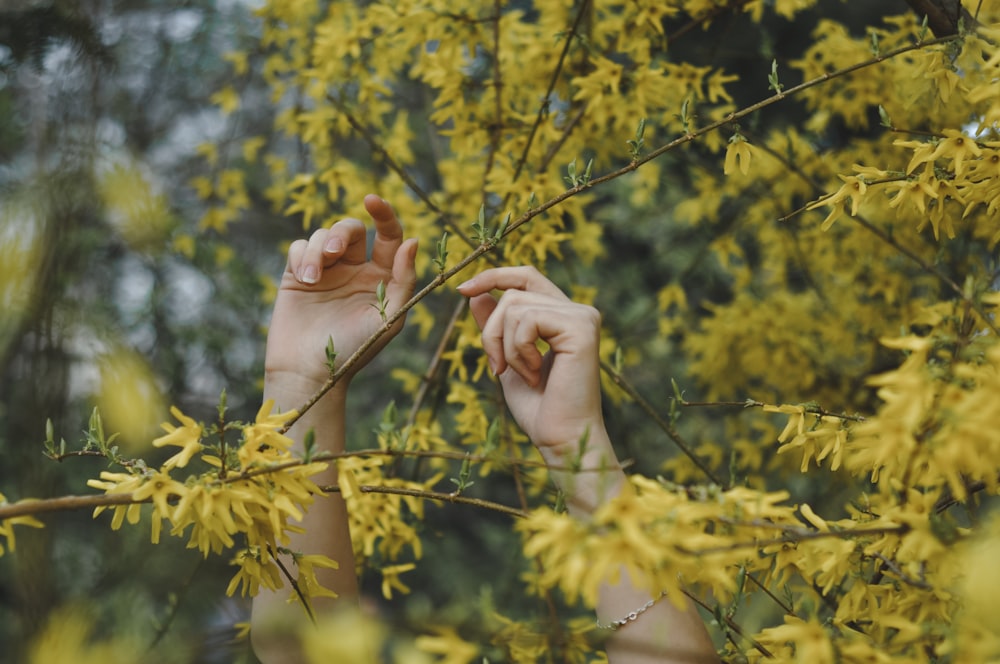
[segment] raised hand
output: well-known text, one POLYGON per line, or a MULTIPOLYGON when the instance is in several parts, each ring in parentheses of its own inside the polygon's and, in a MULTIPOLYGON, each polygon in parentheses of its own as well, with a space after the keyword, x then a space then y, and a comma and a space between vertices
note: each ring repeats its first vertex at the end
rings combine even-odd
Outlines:
MULTIPOLYGON (((368 256, 365 224, 359 220, 347 217, 329 228, 316 231, 309 239, 295 241, 289 249, 287 265, 281 280, 268 335, 265 365, 268 380, 291 380, 306 390, 311 383, 318 387, 328 378, 325 349, 332 336, 339 365, 355 352, 384 323, 376 304, 376 291, 380 282, 385 283, 386 315, 392 315, 412 295, 416 279, 414 267, 416 239, 404 240, 401 225, 390 205, 376 195, 367 195, 363 203, 374 221, 375 237, 370 260, 368 256)), ((389 334, 383 335, 363 360, 352 367, 351 376, 382 348, 403 326, 401 318, 389 334)))
POLYGON ((572 302, 567 296, 533 267, 508 267, 487 270, 459 286, 459 291, 470 298, 471 311, 482 330, 483 347, 492 369, 500 378, 508 407, 520 426, 550 462, 574 451, 583 435, 606 439, 601 408, 599 354, 600 314, 592 307, 572 302), (549 345, 544 357, 535 344, 540 340, 549 345), (505 291, 498 301, 489 292, 495 289, 505 291))

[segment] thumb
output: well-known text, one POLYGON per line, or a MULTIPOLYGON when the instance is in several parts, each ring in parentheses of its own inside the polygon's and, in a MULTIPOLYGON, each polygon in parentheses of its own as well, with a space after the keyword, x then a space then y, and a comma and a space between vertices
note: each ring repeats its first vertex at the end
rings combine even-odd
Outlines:
POLYGON ((470 298, 470 309, 476 322, 480 329, 484 328, 489 318, 498 305, 497 301, 490 293, 483 293, 470 298))
POLYGON ((386 286, 387 296, 393 309, 397 309, 410 299, 414 292, 416 284, 415 258, 418 244, 416 238, 411 238, 402 243, 395 253, 392 266, 392 278, 386 286))

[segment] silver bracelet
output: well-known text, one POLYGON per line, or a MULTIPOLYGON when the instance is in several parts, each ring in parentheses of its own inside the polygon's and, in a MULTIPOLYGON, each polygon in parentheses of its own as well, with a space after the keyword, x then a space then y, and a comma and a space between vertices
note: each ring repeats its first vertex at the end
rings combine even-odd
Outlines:
POLYGON ((645 612, 651 608, 661 599, 666 595, 665 590, 657 597, 648 601, 645 605, 631 612, 624 617, 607 624, 602 624, 599 619, 595 621, 597 628, 605 630, 617 631, 631 622, 635 621, 645 612))

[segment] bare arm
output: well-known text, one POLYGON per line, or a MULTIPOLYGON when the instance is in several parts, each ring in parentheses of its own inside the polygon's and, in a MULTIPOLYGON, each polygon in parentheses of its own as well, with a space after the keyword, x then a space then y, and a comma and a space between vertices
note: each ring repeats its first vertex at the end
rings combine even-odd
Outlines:
MULTIPOLYGON (((282 412, 299 407, 315 394, 328 377, 325 348, 331 336, 340 361, 350 357, 383 323, 373 304, 379 281, 386 285, 389 313, 411 297, 415 281, 414 260, 416 241, 403 241, 402 229, 389 204, 375 196, 367 196, 364 204, 375 223, 376 235, 370 261, 367 257, 366 234, 363 222, 348 218, 291 245, 268 333, 264 398, 273 400, 282 412)), ((337 598, 314 598, 309 605, 316 615, 347 605, 356 606, 358 588, 345 504, 340 494, 319 495, 302 522, 305 532, 293 536, 290 548, 301 553, 325 555, 339 562, 338 570, 317 569, 319 583, 337 593, 337 598)), ((289 630, 309 619, 302 607, 287 602, 289 588, 276 592, 263 590, 254 598, 251 633, 255 652, 264 664, 301 663, 302 656, 289 630)), ((344 451, 347 375, 293 426, 289 434, 300 446, 308 430, 314 431, 317 450, 333 452, 344 451)), ((334 465, 313 480, 322 487, 338 484, 334 465)), ((375 355, 401 327, 402 320, 391 334, 383 336, 364 361, 375 355)), ((296 567, 285 557, 282 564, 294 575, 296 567)))
MULTIPOLYGON (((580 439, 587 437, 580 468, 609 468, 599 472, 554 471, 553 478, 567 496, 568 512, 578 519, 589 519, 593 511, 629 487, 609 439, 601 413, 600 372, 598 357, 600 317, 594 308, 574 303, 533 267, 490 269, 458 287, 461 293, 470 297, 472 311, 483 332, 483 345, 493 371, 499 375, 510 411, 550 466, 563 467, 578 454, 580 439), (539 338, 549 344, 550 351, 543 357, 535 345, 539 338), (505 291, 499 301, 489 294, 494 288, 505 291)), ((611 664, 648 664, 667 662, 715 662, 719 660, 700 616, 689 601, 682 610, 668 600, 657 601, 611 635, 606 645, 611 664)), ((625 573, 620 583, 603 585, 597 605, 598 622, 607 625, 638 611, 660 596, 632 586, 625 573)))

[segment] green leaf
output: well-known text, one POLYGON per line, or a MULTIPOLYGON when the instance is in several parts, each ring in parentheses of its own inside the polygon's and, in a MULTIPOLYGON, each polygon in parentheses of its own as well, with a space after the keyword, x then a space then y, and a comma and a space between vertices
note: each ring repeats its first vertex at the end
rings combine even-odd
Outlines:
POLYGON ((891 117, 883 106, 879 104, 878 108, 878 112, 880 117, 881 126, 891 129, 893 128, 891 117))
POLYGON ((335 364, 337 353, 335 350, 333 336, 329 336, 325 350, 326 358, 326 365, 329 371, 332 375, 335 371, 336 366, 335 364))
POLYGON ((772 66, 771 71, 768 77, 769 85, 770 89, 779 94, 783 91, 783 86, 779 81, 777 70, 777 62, 776 59, 772 61, 772 66))

